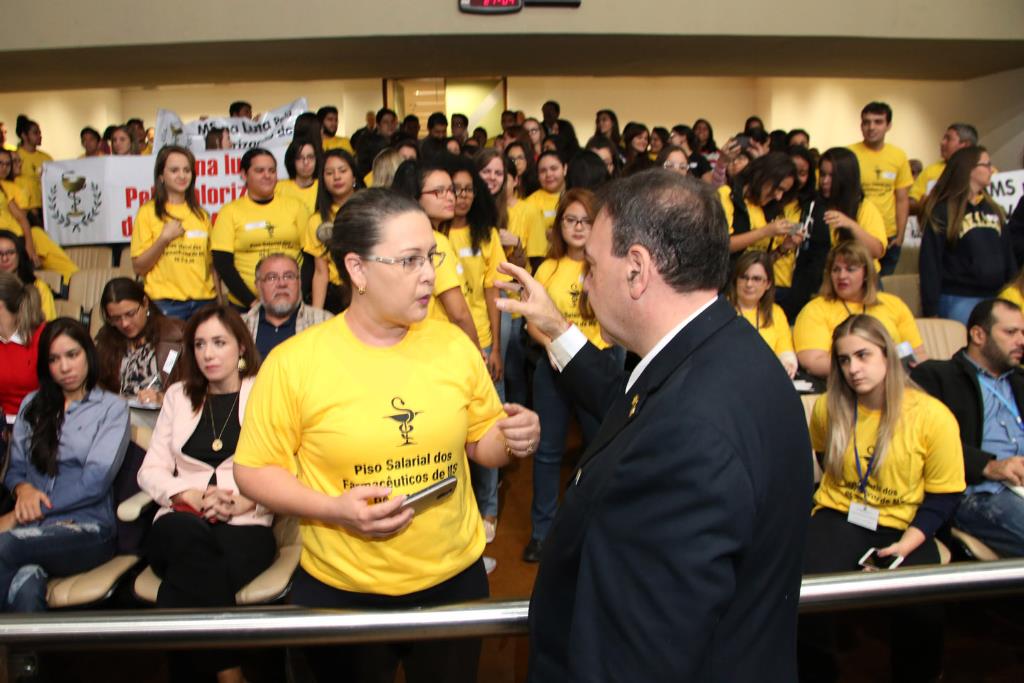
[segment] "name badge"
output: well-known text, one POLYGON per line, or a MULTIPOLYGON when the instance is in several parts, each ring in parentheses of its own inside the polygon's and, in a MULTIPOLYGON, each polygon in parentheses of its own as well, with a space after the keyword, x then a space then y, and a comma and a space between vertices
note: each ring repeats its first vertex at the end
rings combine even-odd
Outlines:
POLYGON ((266 229, 270 224, 266 221, 259 221, 257 222, 248 223, 244 225, 244 230, 249 231, 261 229, 266 229))
POLYGON ((557 214, 557 210, 546 210, 543 215, 547 218, 553 218, 557 214))
POLYGON ((853 501, 850 505, 847 521, 852 524, 873 531, 877 530, 879 518, 879 510, 866 504, 853 501))
POLYGON ((173 349, 169 350, 163 366, 163 372, 167 374, 171 373, 174 367, 179 354, 177 350, 173 349))
POLYGON ((461 275, 465 272, 461 263, 457 264, 456 265, 456 270, 457 274, 461 275))
POLYGON ((186 232, 186 237, 196 239, 201 238, 205 239, 208 235, 207 231, 199 230, 191 230, 186 232))
POLYGON ((881 175, 887 180, 895 180, 897 176, 896 172, 888 171, 883 171, 881 175))
POLYGON ((458 254, 460 258, 474 257, 475 253, 471 247, 464 247, 459 250, 458 254))

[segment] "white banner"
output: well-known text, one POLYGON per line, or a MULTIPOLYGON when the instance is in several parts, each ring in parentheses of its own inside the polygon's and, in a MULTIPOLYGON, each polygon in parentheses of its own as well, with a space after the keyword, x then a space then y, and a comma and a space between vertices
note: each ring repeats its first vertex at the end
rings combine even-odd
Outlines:
POLYGON ((1024 196, 1024 169, 1011 171, 1001 172, 993 175, 987 192, 1004 210, 1009 217, 1024 196))
MULTIPOLYGON (((45 230, 61 245, 77 245, 130 242, 134 218, 141 206, 153 196, 153 179, 155 156, 107 156, 45 163, 43 167, 42 177, 45 230)), ((240 159, 245 149, 196 152, 196 175, 195 190, 199 202, 214 218, 220 207, 244 195, 245 186, 240 174, 240 159)), ((276 156, 280 177, 286 178, 283 161, 288 140, 277 140, 263 146, 276 156)))
POLYGON ((183 123, 176 113, 163 109, 158 110, 154 141, 154 153, 162 147, 171 143, 190 148, 194 152, 205 151, 205 137, 212 128, 224 128, 229 130, 233 147, 245 149, 264 145, 271 140, 292 138, 296 118, 307 110, 307 98, 299 98, 291 103, 267 112, 254 120, 240 117, 227 117, 207 118, 187 123, 183 123))

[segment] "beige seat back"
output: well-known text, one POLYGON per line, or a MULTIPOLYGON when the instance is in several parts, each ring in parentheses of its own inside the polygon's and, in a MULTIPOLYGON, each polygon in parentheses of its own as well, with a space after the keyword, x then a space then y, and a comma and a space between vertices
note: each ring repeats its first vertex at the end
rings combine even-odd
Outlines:
POLYGON ((899 297, 909 308, 915 318, 923 317, 920 292, 920 276, 916 274, 895 274, 880 278, 885 292, 899 297))
POLYGON ((45 283, 55 295, 60 295, 62 291, 62 278, 61 274, 55 271, 43 270, 36 270, 34 273, 37 278, 45 283))
POLYGON ((136 277, 133 267, 130 253, 131 245, 127 245, 122 247, 119 254, 119 259, 117 268, 126 276, 134 279, 136 277))
POLYGON ((104 268, 83 269, 72 275, 69 284, 68 300, 79 304, 86 312, 98 307, 102 291, 107 282, 116 277, 124 277, 123 273, 109 266, 104 268))
POLYGON ((113 254, 111 248, 106 246, 70 246, 63 249, 69 258, 81 269, 113 268, 113 254))
POLYGON ((894 274, 900 275, 905 274, 919 274, 919 263, 920 251, 919 247, 904 247, 901 252, 899 260, 895 269, 894 274))
POLYGON ((965 326, 958 321, 938 318, 920 318, 915 321, 921 334, 925 351, 930 359, 947 360, 967 344, 967 331, 965 326))
POLYGON ((55 309, 58 317, 66 317, 81 321, 82 312, 80 304, 61 299, 55 299, 55 309))

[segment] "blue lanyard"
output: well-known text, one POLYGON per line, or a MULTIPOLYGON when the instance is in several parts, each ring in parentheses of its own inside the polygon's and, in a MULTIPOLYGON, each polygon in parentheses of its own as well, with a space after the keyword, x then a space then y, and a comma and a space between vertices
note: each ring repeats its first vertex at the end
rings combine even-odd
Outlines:
POLYGON ((856 434, 857 428, 857 418, 858 408, 855 401, 854 409, 853 430, 853 446, 855 459, 855 463, 859 480, 858 489, 862 496, 865 496, 868 480, 874 467, 876 460, 876 454, 872 454, 870 458, 865 472, 862 472, 856 434))
POLYGON ((1024 420, 1022 420, 1019 410, 1015 403, 1008 400, 1000 393, 996 387, 995 381, 984 375, 979 374, 979 383, 999 402, 1007 409, 1014 418, 1018 427, 1024 432, 1024 420))

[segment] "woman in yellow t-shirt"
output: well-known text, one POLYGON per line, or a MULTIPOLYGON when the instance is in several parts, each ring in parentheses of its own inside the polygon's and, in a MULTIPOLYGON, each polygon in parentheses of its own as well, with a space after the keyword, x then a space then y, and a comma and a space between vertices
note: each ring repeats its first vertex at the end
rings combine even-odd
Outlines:
POLYGON ((318 182, 323 164, 322 154, 316 146, 310 142, 302 139, 296 139, 291 142, 286 150, 284 158, 285 167, 289 177, 278 181, 275 188, 275 196, 285 195, 299 200, 306 208, 308 213, 315 214, 318 192, 318 182))
MULTIPOLYGON (((730 237, 730 252, 735 253, 749 249, 765 251, 779 256, 792 251, 799 246, 801 239, 799 233, 790 234, 794 225, 782 215, 780 210, 775 218, 770 221, 765 211, 766 207, 780 201, 794 187, 796 170, 792 161, 784 152, 774 152, 754 160, 742 171, 732 185, 724 185, 718 189, 719 197, 726 215, 730 237)), ((777 285, 788 287, 790 283, 777 277, 777 285)))
MULTIPOLYGON (((897 561, 904 566, 939 563, 938 547, 931 539, 937 530, 951 518, 966 486, 962 448, 957 421, 944 404, 917 388, 903 370, 896 346, 885 327, 871 315, 853 315, 838 326, 832 336, 829 390, 814 406, 810 428, 813 450, 823 456, 823 478, 815 494, 804 558, 804 574, 855 571, 866 563, 882 569, 897 561), (869 559, 861 562, 871 549, 877 549, 869 559)), ((893 657, 893 680, 933 680, 942 670, 942 615, 931 606, 916 606, 894 612, 893 657)), ((821 680, 822 669, 836 675, 829 618, 800 616, 800 679, 821 680)))
POLYGON ((195 158, 189 149, 177 146, 165 146, 158 152, 154 168, 154 198, 141 206, 134 220, 130 251, 135 274, 143 278, 146 295, 165 315, 187 321, 199 308, 215 301, 216 295, 213 277, 210 244, 211 223, 208 213, 199 205, 195 192, 195 158))
MULTIPOLYGON (((560 198, 565 189, 565 175, 568 168, 557 152, 551 151, 544 151, 537 162, 537 168, 540 188, 527 197, 525 201, 542 212, 545 221, 546 238, 541 249, 541 244, 533 245, 533 253, 546 254, 555 224, 555 220, 560 198)), ((532 254, 528 251, 527 256, 534 259, 532 254)))
POLYGON ((25 208, 30 215, 30 223, 34 225, 42 225, 42 216, 41 212, 42 202, 41 176, 43 163, 53 161, 51 156, 39 149, 42 141, 41 130, 38 123, 22 115, 18 115, 16 126, 16 134, 20 141, 16 152, 21 161, 21 170, 15 169, 17 175, 25 179, 25 187, 27 194, 27 204, 25 208))
MULTIPOLYGON (((582 429, 585 442, 589 442, 596 433, 602 416, 593 415, 571 401, 570 397, 557 386, 555 372, 543 352, 535 368, 533 387, 533 406, 540 416, 542 429, 541 441, 533 464, 533 499, 531 509, 531 538, 523 553, 524 562, 537 562, 557 509, 562 458, 571 417, 575 415, 582 429)), ((578 188, 566 191, 559 205, 555 222, 557 229, 552 232, 549 256, 537 270, 534 277, 543 286, 563 317, 578 327, 595 346, 611 355, 619 352, 602 337, 600 326, 589 307, 584 290, 586 271, 584 247, 590 235, 595 214, 595 197, 590 191, 578 188)), ((527 326, 530 337, 544 348, 549 341, 538 330, 527 326)))
POLYGON ((776 355, 791 378, 795 375, 798 365, 788 321, 781 307, 773 301, 775 288, 770 256, 763 251, 745 252, 737 261, 727 293, 727 297, 739 314, 754 326, 764 340, 776 355))
MULTIPOLYGON (((234 461, 235 480, 242 494, 280 513, 300 517, 303 548, 289 598, 293 604, 318 608, 406 609, 488 597, 488 587, 481 557, 485 545, 483 525, 472 495, 467 462, 496 467, 531 453, 540 436, 537 415, 517 405, 501 406, 485 365, 473 345, 454 326, 426 318, 436 267, 445 259, 437 249, 431 222, 415 201, 390 190, 373 188, 356 194, 340 210, 328 245, 344 281, 356 292, 349 308, 340 315, 279 345, 263 364, 250 396, 234 461), (457 482, 448 496, 422 508, 402 507, 409 495, 449 477, 457 482)), ((476 680, 480 640, 456 640, 311 649, 306 655, 318 680, 333 680, 340 671, 365 671, 363 678, 390 681, 400 660, 410 681, 426 676, 447 681, 476 680)))
POLYGON ((855 239, 864 245, 875 262, 876 269, 881 269, 878 261, 884 255, 887 243, 884 220, 873 203, 865 201, 860 180, 860 167, 855 154, 848 149, 838 147, 829 149, 823 154, 819 163, 820 177, 820 192, 824 200, 824 219, 830 230, 831 241, 833 245, 845 239, 855 239))
POLYGON ((438 251, 446 254, 436 273, 433 295, 429 303, 428 317, 453 323, 465 332, 479 349, 480 342, 466 296, 466 286, 463 269, 448 237, 441 231, 454 217, 455 196, 451 176, 448 170, 436 160, 407 160, 399 166, 391 187, 405 196, 416 200, 432 222, 438 251))
POLYGON ((244 196, 224 206, 217 215, 211 234, 211 246, 215 270, 229 292, 229 299, 237 306, 248 308, 257 300, 255 292, 255 267, 262 258, 275 253, 285 253, 299 262, 302 243, 308 227, 309 212, 299 200, 286 196, 275 196, 274 192, 277 181, 277 161, 270 152, 261 148, 254 148, 245 152, 240 161, 242 176, 246 185, 244 196))
POLYGON ((47 322, 57 318, 53 293, 47 284, 35 276, 32 265, 25 248, 23 239, 14 233, 7 230, 0 230, 0 272, 7 272, 16 275, 23 284, 32 284, 38 290, 42 312, 47 322))
POLYGON ((820 295, 806 305, 797 317, 794 328, 794 344, 799 362, 810 374, 823 378, 829 375, 832 331, 846 318, 855 314, 867 314, 879 320, 898 344, 905 342, 910 344, 917 362, 927 360, 922 338, 910 309, 898 296, 879 291, 879 277, 870 254, 862 243, 853 239, 841 242, 828 253, 820 295))
MULTIPOLYGON (((331 226, 338 211, 361 185, 356 173, 356 160, 341 147, 326 151, 317 187, 316 209, 310 217, 303 244, 303 282, 312 282, 308 288, 305 284, 302 288, 311 290, 311 305, 338 314, 347 307, 351 298, 351 292, 344 288, 340 276, 321 239, 320 228, 325 225, 331 226)), ((325 228, 329 236, 330 230, 325 228)))

